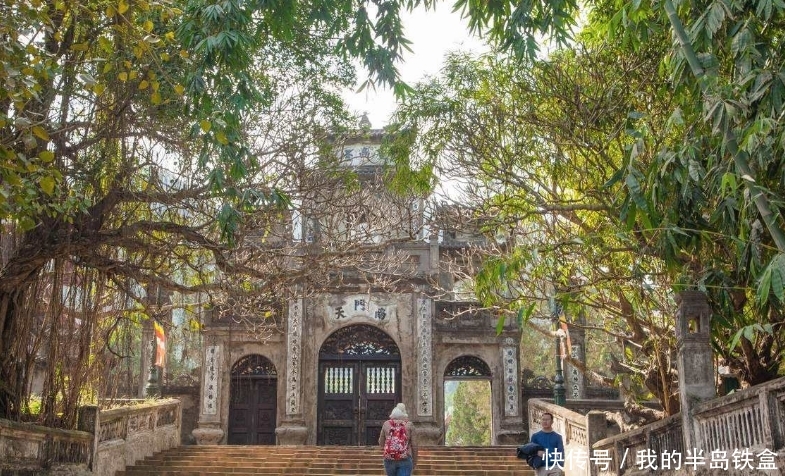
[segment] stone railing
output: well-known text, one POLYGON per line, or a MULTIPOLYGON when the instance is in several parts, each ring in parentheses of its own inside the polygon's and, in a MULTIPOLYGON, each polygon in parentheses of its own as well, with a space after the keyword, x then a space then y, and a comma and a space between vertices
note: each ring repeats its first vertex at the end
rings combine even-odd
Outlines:
POLYGON ((723 397, 696 404, 692 413, 696 438, 705 453, 715 450, 728 451, 745 448, 755 452, 766 450, 775 451, 785 447, 785 378, 780 378, 766 383, 745 389, 723 397))
POLYGON ((639 451, 651 450, 658 455, 667 450, 683 454, 683 439, 681 414, 675 414, 664 419, 643 427, 601 440, 592 445, 592 455, 595 459, 592 464, 591 474, 599 476, 611 476, 627 474, 634 474, 636 459, 639 451))
POLYGON ((649 465, 638 458, 639 453, 656 457, 657 475, 683 474, 685 469, 663 468, 662 461, 665 452, 680 456, 683 463, 690 454, 705 464, 697 464, 697 474, 749 475, 760 474, 776 474, 785 467, 785 455, 782 450, 785 446, 785 378, 781 378, 722 397, 695 404, 688 420, 694 436, 695 448, 685 448, 683 415, 677 414, 646 426, 599 441, 592 446, 593 456, 608 454, 609 466, 606 470, 603 465, 597 465, 595 474, 600 476, 650 474, 649 465), (738 468, 732 454, 748 452, 749 466, 738 468), (773 472, 760 469, 768 461, 778 469, 773 472))
POLYGON ((95 454, 92 471, 96 474, 110 476, 145 457, 180 444, 181 408, 179 400, 169 399, 136 405, 100 411, 94 425, 95 443, 95 454))
POLYGON ((541 416, 547 412, 554 416, 553 429, 562 435, 565 452, 565 458, 564 471, 567 476, 589 476, 591 468, 589 458, 590 449, 595 442, 605 437, 607 433, 607 425, 604 413, 591 411, 586 416, 561 406, 538 399, 530 399, 528 403, 528 418, 530 435, 541 430, 541 416))
POLYGON ((88 432, 63 430, 0 419, 0 473, 4 470, 12 470, 49 469, 67 467, 75 474, 81 470, 88 471, 93 453, 94 436, 88 432))
POLYGON ((169 399, 99 411, 97 406, 87 406, 79 408, 78 430, 66 430, 0 420, 0 472, 17 470, 39 474, 42 470, 57 469, 72 475, 90 475, 111 476, 140 459, 180 444, 181 406, 179 400, 169 399))

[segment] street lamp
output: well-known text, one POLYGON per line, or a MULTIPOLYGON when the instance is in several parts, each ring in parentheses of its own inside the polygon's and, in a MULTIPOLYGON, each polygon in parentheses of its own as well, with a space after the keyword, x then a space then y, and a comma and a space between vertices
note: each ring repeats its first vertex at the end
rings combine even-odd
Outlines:
POLYGON ((565 336, 565 331, 560 328, 556 330, 556 365, 554 381, 554 403, 557 405, 564 406, 566 402, 566 389, 564 383, 563 369, 562 342, 565 336))
POLYGON ((149 398, 152 397, 159 397, 161 391, 159 383, 159 377, 158 366, 155 365, 157 348, 155 333, 153 333, 152 346, 152 351, 150 361, 150 375, 145 390, 145 396, 149 398))
POLYGON ((556 361, 554 383, 554 404, 564 406, 566 402, 566 391, 562 365, 562 340, 565 336, 564 330, 560 328, 559 322, 559 318, 561 314, 561 307, 558 303, 554 303, 552 318, 555 336, 556 356, 556 361))

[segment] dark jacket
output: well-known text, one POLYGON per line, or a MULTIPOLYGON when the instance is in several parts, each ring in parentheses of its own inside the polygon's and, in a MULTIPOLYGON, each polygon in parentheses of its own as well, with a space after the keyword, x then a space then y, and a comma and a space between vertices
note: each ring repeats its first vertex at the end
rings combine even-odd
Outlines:
POLYGON ((544 451, 544 447, 536 443, 527 443, 517 448, 517 457, 521 459, 525 459, 529 466, 535 469, 545 465, 542 458, 538 456, 538 451, 544 451))

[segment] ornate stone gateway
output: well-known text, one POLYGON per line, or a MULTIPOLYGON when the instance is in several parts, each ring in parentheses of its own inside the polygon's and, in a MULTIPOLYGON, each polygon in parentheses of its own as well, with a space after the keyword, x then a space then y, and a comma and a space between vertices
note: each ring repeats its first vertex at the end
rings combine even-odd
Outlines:
POLYGON ((255 354, 243 357, 232 367, 231 374, 230 400, 229 413, 228 444, 251 445, 275 445, 275 438, 277 399, 277 373, 273 364, 266 358, 260 355, 255 354))
POLYGON ((377 328, 369 325, 354 325, 340 329, 329 336, 322 346, 319 355, 319 399, 317 443, 321 445, 376 445, 381 428, 395 404, 401 401, 401 377, 400 354, 398 347, 389 335, 377 328))

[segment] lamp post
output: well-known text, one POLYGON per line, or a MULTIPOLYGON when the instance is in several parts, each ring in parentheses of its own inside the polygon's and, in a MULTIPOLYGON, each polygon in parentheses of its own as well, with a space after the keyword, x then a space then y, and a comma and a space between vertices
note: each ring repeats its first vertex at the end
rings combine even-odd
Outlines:
POLYGON ((155 365, 157 348, 155 333, 153 333, 152 344, 152 350, 150 362, 150 376, 145 389, 145 395, 147 398, 160 396, 160 388, 158 376, 158 366, 155 365))
POLYGON ((566 403, 566 389, 564 384, 562 346, 562 340, 565 336, 564 330, 559 327, 559 317, 561 314, 561 306, 556 303, 552 317, 555 334, 556 358, 554 385, 554 403, 563 407, 566 403))

